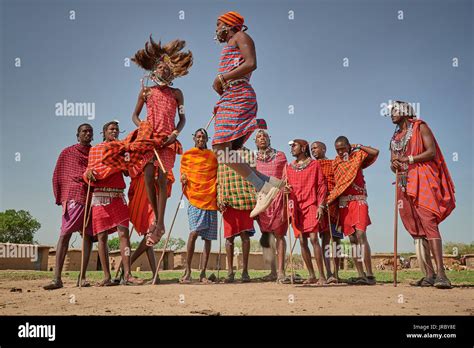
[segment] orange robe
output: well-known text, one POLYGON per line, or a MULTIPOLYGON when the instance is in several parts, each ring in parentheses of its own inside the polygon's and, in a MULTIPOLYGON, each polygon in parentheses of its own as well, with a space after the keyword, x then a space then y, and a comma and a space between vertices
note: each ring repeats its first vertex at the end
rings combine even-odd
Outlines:
POLYGON ((204 210, 217 210, 217 174, 218 162, 213 150, 201 149, 194 147, 182 154, 180 172, 186 175, 187 179, 187 184, 184 188, 184 193, 192 206, 204 210))

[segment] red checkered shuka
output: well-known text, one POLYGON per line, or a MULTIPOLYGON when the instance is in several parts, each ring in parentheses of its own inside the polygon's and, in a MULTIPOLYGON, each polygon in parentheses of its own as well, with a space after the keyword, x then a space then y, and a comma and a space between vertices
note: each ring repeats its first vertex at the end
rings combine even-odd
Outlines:
MULTIPOLYGON (((151 123, 147 121, 142 121, 137 129, 132 132, 123 140, 106 143, 104 147, 104 154, 102 159, 102 163, 110 167, 126 171, 133 171, 144 166, 147 162, 144 161, 144 157, 150 153, 152 158, 154 153, 154 149, 159 152, 163 150, 162 145, 169 135, 164 133, 158 133, 154 132, 151 123)), ((182 145, 177 139, 174 143, 170 144, 167 148, 178 154, 182 154, 182 145)))
POLYGON ((365 151, 360 150, 356 150, 351 152, 348 159, 343 159, 338 155, 333 161, 333 167, 335 182, 335 187, 330 193, 328 197, 328 203, 334 202, 339 196, 343 194, 346 190, 354 181, 356 177, 359 170, 363 167, 365 159, 369 156, 365 151))
MULTIPOLYGON (((408 168, 407 193, 414 201, 415 205, 422 207, 434 213, 437 217, 438 223, 442 222, 455 208, 455 188, 443 155, 436 140, 433 135, 436 148, 436 154, 434 160, 425 162, 411 164, 408 168)), ((415 156, 425 151, 421 134, 420 127, 424 124, 428 129, 432 133, 427 124, 421 120, 415 120, 413 126, 413 132, 407 147, 406 156, 410 155, 415 156)))
POLYGON ((89 151, 91 147, 79 144, 75 144, 64 149, 59 156, 54 171, 52 181, 56 205, 62 205, 62 203, 72 200, 85 205, 87 190, 87 185, 84 181, 82 176, 87 167, 89 151))

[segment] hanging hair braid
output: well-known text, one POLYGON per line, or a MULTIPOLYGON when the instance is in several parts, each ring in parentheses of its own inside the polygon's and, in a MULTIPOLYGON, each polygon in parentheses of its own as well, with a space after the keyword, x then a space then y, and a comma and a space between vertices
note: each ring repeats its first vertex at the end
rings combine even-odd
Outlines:
POLYGON ((151 34, 149 41, 145 43, 145 48, 137 51, 131 60, 144 69, 149 71, 153 71, 159 62, 163 61, 170 67, 173 78, 180 77, 186 75, 193 62, 193 56, 191 51, 180 52, 185 46, 185 41, 177 39, 170 42, 163 46, 161 44, 161 40, 157 43, 153 40, 151 34))

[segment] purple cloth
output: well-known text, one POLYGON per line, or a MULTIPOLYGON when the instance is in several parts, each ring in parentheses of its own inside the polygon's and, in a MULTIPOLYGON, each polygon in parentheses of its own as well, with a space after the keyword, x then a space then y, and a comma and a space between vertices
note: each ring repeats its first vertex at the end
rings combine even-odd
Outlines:
MULTIPOLYGON (((85 207, 83 204, 73 201, 66 202, 62 217, 62 222, 60 235, 63 236, 68 235, 74 232, 82 232, 83 225, 84 221, 84 215, 85 207)), ((92 218, 89 218, 88 224, 86 228, 86 233, 91 236, 93 235, 92 230, 92 223, 91 225, 92 218)))

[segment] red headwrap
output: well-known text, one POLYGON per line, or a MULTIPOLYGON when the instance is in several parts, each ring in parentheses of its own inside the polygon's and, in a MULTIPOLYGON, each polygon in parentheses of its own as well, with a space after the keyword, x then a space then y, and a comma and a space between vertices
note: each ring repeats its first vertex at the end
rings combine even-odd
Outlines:
POLYGON ((239 32, 242 28, 244 23, 244 19, 239 13, 232 11, 230 11, 218 17, 218 20, 237 29, 239 32))

